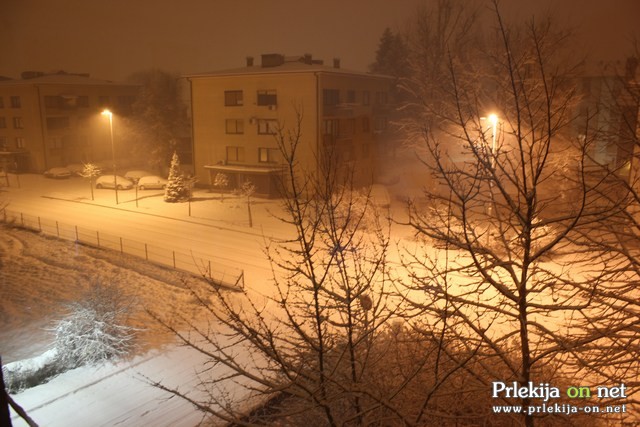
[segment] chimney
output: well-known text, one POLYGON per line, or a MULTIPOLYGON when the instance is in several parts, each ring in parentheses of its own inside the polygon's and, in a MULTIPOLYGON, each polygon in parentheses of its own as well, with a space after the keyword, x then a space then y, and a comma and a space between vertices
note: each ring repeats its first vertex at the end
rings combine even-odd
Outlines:
POLYGON ((252 56, 247 56, 246 59, 246 66, 249 67, 253 67, 254 65, 254 57, 252 56))
POLYGON ((312 54, 308 53, 305 53, 303 57, 303 63, 310 65, 312 64, 312 54))
POLYGON ((339 69, 340 67, 340 58, 333 58, 333 68, 339 69))

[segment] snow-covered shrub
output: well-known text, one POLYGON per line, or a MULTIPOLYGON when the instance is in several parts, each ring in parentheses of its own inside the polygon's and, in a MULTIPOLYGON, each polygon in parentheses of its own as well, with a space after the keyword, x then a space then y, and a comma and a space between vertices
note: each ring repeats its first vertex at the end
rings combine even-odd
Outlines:
POLYGON ((115 286, 96 283, 82 301, 69 304, 70 313, 68 317, 59 321, 55 327, 55 345, 60 359, 64 365, 71 368, 87 364, 102 363, 112 358, 126 356, 133 348, 137 330, 127 325, 128 320, 131 309, 131 302, 115 286))
POLYGON ((10 393, 15 393, 47 382, 52 378, 65 371, 66 367, 60 361, 56 350, 52 349, 39 356, 29 359, 8 363, 2 367, 3 374, 6 390, 10 393))
POLYGON ((172 203, 185 201, 189 196, 189 188, 182 175, 180 168, 179 158, 176 152, 174 152, 171 162, 167 185, 165 190, 164 201, 172 203))
POLYGON ((223 173, 217 173, 215 176, 213 183, 213 186, 219 189, 220 189, 221 200, 223 200, 223 190, 227 188, 229 185, 229 179, 227 175, 223 173))

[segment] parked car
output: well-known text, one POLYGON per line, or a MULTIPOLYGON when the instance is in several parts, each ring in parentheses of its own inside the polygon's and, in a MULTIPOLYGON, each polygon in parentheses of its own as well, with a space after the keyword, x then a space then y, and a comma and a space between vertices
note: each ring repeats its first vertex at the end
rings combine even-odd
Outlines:
MULTIPOLYGON (((102 175, 96 179, 96 185, 95 183, 97 189, 108 188, 114 188, 114 175, 102 175)), ((121 176, 116 176, 116 184, 118 190, 129 189, 133 188, 133 183, 129 180, 121 176)))
POLYGON ((77 176, 82 176, 82 174, 84 170, 84 165, 79 163, 73 163, 75 164, 70 164, 65 167, 70 171, 72 175, 77 176))
POLYGON ((124 177, 129 180, 135 183, 139 181, 142 177, 154 175, 150 172, 143 170, 132 170, 125 173, 124 177))
POLYGON ((151 189, 165 189, 168 183, 168 180, 154 175, 152 176, 145 176, 139 179, 138 183, 138 187, 140 190, 151 189))
POLYGON ((71 172, 68 168, 62 167, 54 167, 56 168, 51 168, 47 170, 44 172, 44 176, 48 178, 61 179, 63 179, 71 177, 72 173, 71 172))

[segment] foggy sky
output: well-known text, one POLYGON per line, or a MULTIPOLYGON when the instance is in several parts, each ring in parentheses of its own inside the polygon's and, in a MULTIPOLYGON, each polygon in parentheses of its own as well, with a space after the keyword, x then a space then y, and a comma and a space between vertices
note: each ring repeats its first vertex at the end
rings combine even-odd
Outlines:
MULTIPOLYGON (((121 81, 134 72, 156 67, 181 74, 195 73, 242 66, 247 55, 258 56, 262 53, 283 53, 289 55, 309 53, 329 63, 333 57, 340 57, 344 68, 365 71, 374 58, 380 36, 386 26, 396 30, 402 27, 421 0, 119 0, 0 0, 0 75, 16 77, 24 70, 88 72, 94 77, 121 81)), ((640 34, 640 0, 536 0, 502 0, 507 15, 523 18, 549 10, 553 12, 557 23, 577 28, 581 46, 588 47, 592 60, 623 59, 630 49, 630 40, 640 34)))

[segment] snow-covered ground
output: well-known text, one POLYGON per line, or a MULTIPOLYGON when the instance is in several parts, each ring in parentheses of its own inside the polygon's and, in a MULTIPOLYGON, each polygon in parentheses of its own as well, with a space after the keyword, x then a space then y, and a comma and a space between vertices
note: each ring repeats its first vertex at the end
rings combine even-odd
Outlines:
MULTIPOLYGON (((172 335, 149 318, 146 309, 170 317, 175 310, 192 319, 198 319, 198 308, 181 279, 183 275, 116 252, 103 251, 68 241, 46 238, 23 230, 3 229, 0 235, 0 253, 2 257, 0 276, 0 350, 5 364, 40 355, 52 347, 53 335, 47 330, 66 313, 66 304, 75 300, 97 281, 113 282, 137 304, 132 324, 142 328, 137 355, 132 359, 100 367, 85 367, 66 372, 47 383, 24 391, 12 397, 42 426, 60 425, 185 426, 198 425, 203 415, 190 404, 150 385, 148 381, 161 381, 167 385, 195 391, 196 370, 206 360, 199 353, 177 345, 172 335)), ((268 267, 262 252, 265 235, 285 232, 268 212, 278 204, 270 200, 253 200, 254 228, 249 228, 246 201, 227 195, 221 200, 220 195, 202 190, 196 191, 189 216, 189 204, 166 204, 160 191, 139 192, 140 199, 135 207, 135 191, 120 191, 120 203, 116 205, 113 190, 96 191, 92 202, 88 184, 82 179, 51 180, 35 175, 20 175, 20 188, 14 180, 11 187, 0 188, 0 200, 10 203, 7 209, 62 224, 82 227, 151 244, 168 246, 187 253, 202 252, 218 263, 247 271, 249 278, 264 278, 268 267)), ((248 285, 257 288, 268 286, 267 280, 252 280, 248 285)), ((19 419, 14 417, 14 425, 23 425, 19 419)))
MULTIPOLYGON (((145 310, 166 314, 177 311, 192 319, 198 319, 199 310, 181 280, 181 274, 116 252, 103 251, 68 241, 46 238, 22 230, 3 230, 0 236, 0 252, 3 264, 0 277, 0 352, 5 363, 39 356, 51 347, 53 336, 48 330, 53 322, 65 315, 66 303, 74 301, 97 280, 112 282, 138 303, 133 325, 144 328, 140 338, 140 346, 134 358, 101 367, 86 367, 66 372, 47 383, 16 394, 13 398, 41 425, 191 426, 200 423, 203 415, 188 403, 149 385, 148 381, 160 380, 170 386, 192 389, 197 379, 196 370, 205 360, 195 351, 177 346, 173 336, 150 319, 145 310)), ((281 211, 277 200, 252 199, 253 227, 249 227, 246 199, 196 188, 192 203, 171 204, 163 202, 162 191, 139 191, 137 204, 135 190, 120 191, 118 205, 113 190, 95 190, 93 201, 88 183, 82 179, 52 180, 36 175, 19 175, 10 177, 10 187, 0 187, 0 202, 8 202, 8 210, 37 218, 44 224, 57 224, 62 229, 68 226, 94 231, 103 236, 108 234, 214 260, 214 272, 243 270, 245 287, 257 294, 271 294, 271 270, 264 254, 265 242, 272 237, 289 237, 293 231, 273 216, 281 211)), ((15 416, 13 425, 23 425, 15 416)))

